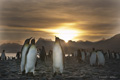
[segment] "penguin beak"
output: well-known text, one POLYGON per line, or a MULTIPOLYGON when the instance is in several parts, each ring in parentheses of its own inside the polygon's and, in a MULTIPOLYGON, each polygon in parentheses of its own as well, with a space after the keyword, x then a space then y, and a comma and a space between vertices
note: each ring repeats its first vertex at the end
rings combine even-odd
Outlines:
POLYGON ((31 38, 33 37, 29 38, 29 40, 33 39, 31 38))

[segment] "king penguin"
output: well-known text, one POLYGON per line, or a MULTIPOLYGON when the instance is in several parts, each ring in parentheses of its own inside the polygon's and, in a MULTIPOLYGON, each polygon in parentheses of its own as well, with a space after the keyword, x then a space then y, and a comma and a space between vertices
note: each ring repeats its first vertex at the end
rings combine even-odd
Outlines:
POLYGON ((112 52, 112 57, 114 60, 115 56, 115 52, 112 52))
POLYGON ((27 75, 28 72, 33 73, 34 76, 34 73, 37 59, 37 49, 35 45, 35 39, 33 39, 32 38, 31 43, 27 51, 26 55, 26 59, 25 63, 26 63, 25 68, 25 72, 27 75))
POLYGON ((120 57, 118 52, 116 55, 116 59, 119 59, 120 57))
POLYGON ((106 54, 106 56, 109 60, 110 58, 110 51, 108 50, 106 54))
POLYGON ((74 57, 77 57, 77 51, 74 52, 74 57))
POLYGON ((102 65, 103 67, 105 63, 105 58, 102 51, 100 50, 98 51, 97 52, 98 64, 98 66, 102 65))
POLYGON ((57 37, 55 37, 55 43, 53 47, 53 71, 54 75, 53 73, 54 76, 59 73, 62 74, 63 73, 64 63, 64 52, 63 54, 62 48, 60 43, 60 39, 57 37))
POLYGON ((90 53, 87 49, 86 52, 86 56, 90 56, 90 53))
POLYGON ((4 49, 1 55, 1 60, 6 60, 5 50, 4 49))
POLYGON ((5 50, 4 49, 1 55, 1 60, 6 60, 5 50))
POLYGON ((97 60, 96 56, 97 58, 96 53, 96 52, 94 48, 93 49, 93 50, 90 57, 90 64, 91 66, 96 64, 96 58, 97 60))
POLYGON ((21 62, 20 66, 22 74, 24 74, 25 70, 25 59, 26 53, 28 49, 30 40, 32 39, 30 38, 28 39, 26 39, 23 46, 22 45, 21 54, 21 62))
POLYGON ((40 56, 41 61, 45 62, 46 57, 46 53, 45 48, 43 45, 42 48, 40 56))
POLYGON ((85 61, 85 53, 83 49, 82 49, 81 53, 82 57, 82 61, 85 61))

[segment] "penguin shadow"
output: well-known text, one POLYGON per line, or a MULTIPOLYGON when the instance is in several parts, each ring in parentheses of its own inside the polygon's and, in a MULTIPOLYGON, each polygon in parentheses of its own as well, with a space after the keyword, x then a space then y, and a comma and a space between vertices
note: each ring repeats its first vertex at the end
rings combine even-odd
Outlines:
POLYGON ((48 80, 48 78, 46 74, 47 73, 40 73, 36 75, 36 71, 34 74, 31 72, 30 72, 26 74, 25 73, 21 74, 21 77, 24 77, 28 79, 29 80, 29 79, 32 80, 48 80))
POLYGON ((35 75, 31 72, 27 72, 29 73, 25 74, 27 77, 35 77, 35 75))
POLYGON ((47 75, 46 77, 46 73, 43 73, 40 75, 41 79, 42 80, 48 80, 47 75))
POLYGON ((62 73, 57 73, 56 71, 53 75, 53 76, 52 80, 63 80, 63 76, 62 73))
POLYGON ((25 73, 25 71, 18 73, 21 77, 28 77, 35 78, 37 76, 31 72, 25 73))
POLYGON ((90 65, 90 67, 101 69, 104 68, 104 65, 94 64, 95 65, 90 65))

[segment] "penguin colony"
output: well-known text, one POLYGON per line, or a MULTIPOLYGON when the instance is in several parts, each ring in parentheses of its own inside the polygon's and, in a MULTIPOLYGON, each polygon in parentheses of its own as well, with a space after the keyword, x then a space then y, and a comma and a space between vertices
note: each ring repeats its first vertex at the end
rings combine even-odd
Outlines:
POLYGON ((95 50, 94 47, 92 51, 90 51, 82 49, 81 50, 79 49, 73 53, 73 56, 76 57, 77 61, 80 62, 89 62, 91 66, 104 66, 105 64, 105 60, 108 59, 120 59, 120 54, 119 53, 111 52, 109 50, 106 52, 101 51, 103 50, 95 50))
MULTIPOLYGON (((22 45, 21 54, 21 61, 20 68, 22 69, 20 69, 23 75, 24 74, 32 73, 34 76, 35 72, 35 68, 37 57, 37 49, 35 45, 35 39, 29 38, 30 39, 26 39, 23 46, 22 45), (31 39, 31 43, 30 45, 30 41, 31 39)), ((49 56, 52 57, 53 61, 53 75, 60 74, 64 73, 63 72, 64 61, 63 63, 64 59, 63 58, 64 56, 60 42, 60 40, 57 36, 55 39, 55 43, 53 49, 53 53, 51 49, 50 52, 49 56)), ((40 57, 41 61, 45 61, 46 55, 45 49, 44 46, 42 46, 42 50, 39 50, 40 54, 39 54, 41 58, 40 57)))
MULTIPOLYGON (((39 50, 40 60, 44 62, 45 62, 45 61, 47 57, 46 53, 45 48, 43 45, 42 48, 43 49, 37 49, 35 43, 35 39, 29 38, 30 39, 26 39, 22 47, 21 52, 21 60, 20 69, 22 74, 26 74, 31 73, 34 75, 35 73, 35 69, 37 62, 37 56, 38 50, 39 50)), ((113 51, 114 52, 112 52, 108 50, 107 52, 103 52, 102 50, 95 50, 95 49, 94 47, 92 51, 90 51, 83 49, 79 49, 75 51, 72 53, 73 57, 75 57, 76 58, 78 62, 86 62, 86 61, 92 66, 104 66, 105 64, 105 60, 108 59, 120 59, 120 55, 118 51, 117 53, 113 51)), ((57 37, 55 37, 55 42, 53 46, 53 50, 50 50, 48 54, 48 58, 52 58, 53 63, 52 67, 53 65, 53 76, 60 74, 62 74, 64 69, 64 60, 65 54, 63 52, 62 47, 60 41, 61 40, 57 37)), ((3 51, 0 58, 2 59, 0 60, 6 60, 5 50, 3 50, 3 51)), ((8 60, 11 60, 10 56, 9 58, 8 56, 8 60)), ((13 56, 12 59, 15 59, 13 56)))
MULTIPOLYGON (((35 70, 37 59, 37 55, 38 51, 36 50, 39 50, 40 60, 44 62, 45 62, 47 56, 46 53, 44 46, 42 46, 42 49, 37 49, 35 45, 35 39, 29 38, 30 39, 26 39, 23 46, 21 50, 21 60, 20 69, 22 73, 22 74, 26 74, 31 73, 34 75, 35 74, 35 70)), ((111 59, 109 58, 115 59, 113 58, 119 59, 120 57, 119 53, 111 52, 108 50, 106 53, 101 50, 95 50, 93 47, 93 50, 91 52, 87 50, 81 49, 79 49, 72 54, 74 58, 75 57, 78 61, 79 62, 84 62, 89 61, 90 65, 93 66, 104 66, 105 64, 105 59, 111 59)), ((62 47, 60 41, 61 40, 57 37, 55 37, 55 42, 53 46, 53 50, 50 50, 48 55, 48 59, 50 57, 52 58, 53 66, 52 64, 53 68, 53 76, 60 74, 62 74, 64 69, 64 60, 65 54, 63 52, 62 47)))

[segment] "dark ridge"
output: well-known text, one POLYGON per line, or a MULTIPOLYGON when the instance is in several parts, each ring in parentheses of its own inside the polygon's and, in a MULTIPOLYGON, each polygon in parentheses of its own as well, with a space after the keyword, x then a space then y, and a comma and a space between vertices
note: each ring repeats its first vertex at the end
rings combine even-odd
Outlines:
MULTIPOLYGON (((65 53, 71 53, 78 49, 78 48, 85 49, 92 49, 93 47, 97 49, 100 49, 107 50, 120 52, 120 34, 118 34, 108 39, 103 39, 99 41, 95 42, 87 41, 80 41, 76 42, 71 40, 69 41, 67 42, 69 43, 65 43, 65 41, 63 40, 60 41, 62 46, 65 53)), ((15 53, 21 50, 22 45, 15 43, 4 43, 6 44, 2 44, 0 47, 0 51, 1 53, 4 48, 6 51, 7 52, 11 52, 9 53, 14 52, 15 52, 15 53)), ((36 43, 37 48, 41 48, 43 45, 45 48, 47 53, 49 50, 52 50, 54 42, 55 41, 53 41, 49 39, 47 39, 39 38, 37 42, 36 43)))

